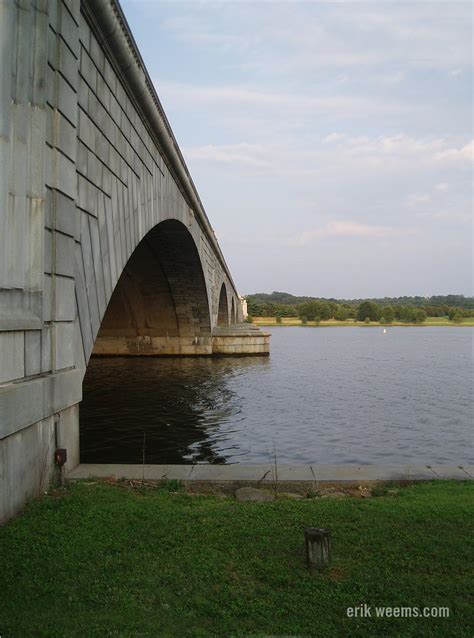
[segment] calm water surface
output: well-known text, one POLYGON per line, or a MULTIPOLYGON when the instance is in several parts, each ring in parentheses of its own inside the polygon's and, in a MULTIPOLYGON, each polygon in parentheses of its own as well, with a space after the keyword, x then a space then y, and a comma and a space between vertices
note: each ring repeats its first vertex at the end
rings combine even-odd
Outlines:
POLYGON ((145 449, 145 463, 265 463, 272 459, 274 445, 280 464, 314 463, 337 464, 347 463, 446 464, 473 463, 472 329, 452 327, 388 328, 385 336, 379 328, 330 328, 272 327, 271 358, 176 359, 170 358, 126 358, 92 359, 86 375, 81 413, 81 462, 141 463, 145 449))

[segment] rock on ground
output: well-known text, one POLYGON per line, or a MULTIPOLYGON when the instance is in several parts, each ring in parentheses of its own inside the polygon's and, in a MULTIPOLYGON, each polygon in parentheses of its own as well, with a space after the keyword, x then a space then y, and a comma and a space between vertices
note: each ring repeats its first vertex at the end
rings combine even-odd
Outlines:
POLYGON ((332 487, 327 487, 329 488, 323 488, 318 490, 318 496, 322 498, 343 498, 348 496, 348 494, 342 491, 332 487))

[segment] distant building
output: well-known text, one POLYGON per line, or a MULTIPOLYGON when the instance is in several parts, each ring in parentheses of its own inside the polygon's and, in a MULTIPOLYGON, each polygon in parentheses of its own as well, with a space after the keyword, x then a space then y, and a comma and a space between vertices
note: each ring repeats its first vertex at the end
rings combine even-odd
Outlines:
POLYGON ((239 296, 239 298, 242 308, 242 313, 244 321, 248 316, 247 303, 245 297, 239 296))

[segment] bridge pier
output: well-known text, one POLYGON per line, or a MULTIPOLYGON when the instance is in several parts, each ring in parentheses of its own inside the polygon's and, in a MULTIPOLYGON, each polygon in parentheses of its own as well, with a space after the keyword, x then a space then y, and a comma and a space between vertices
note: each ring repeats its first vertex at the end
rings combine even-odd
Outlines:
POLYGON ((257 326, 250 324, 243 323, 227 326, 216 327, 213 332, 213 355, 236 356, 268 356, 270 353, 270 334, 262 331, 257 326))
POLYGON ((206 356, 212 356, 212 337, 181 337, 177 336, 167 337, 159 336, 141 335, 136 337, 105 336, 97 339, 94 347, 93 356, 206 356))
POLYGON ((211 336, 199 337, 167 337, 143 335, 133 337, 127 336, 109 336, 97 337, 92 356, 234 356, 269 356, 270 335, 261 331, 258 327, 245 324, 238 324, 225 327, 215 328, 211 336))

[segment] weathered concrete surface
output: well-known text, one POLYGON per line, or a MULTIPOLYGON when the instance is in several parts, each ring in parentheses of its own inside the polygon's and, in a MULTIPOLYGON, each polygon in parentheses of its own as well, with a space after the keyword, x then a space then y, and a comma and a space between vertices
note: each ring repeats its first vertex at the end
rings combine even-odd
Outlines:
MULTIPOLYGON (((351 483, 356 484, 374 481, 397 481, 447 479, 467 480, 474 478, 474 466, 417 466, 383 465, 278 465, 278 482, 289 482, 328 483, 351 483)), ((68 479, 77 479, 112 476, 118 478, 158 480, 164 479, 194 481, 246 481, 266 484, 275 482, 274 466, 270 464, 250 465, 212 465, 208 464, 190 465, 144 465, 118 464, 81 464, 68 474, 68 479)))
POLYGON ((213 330, 211 336, 198 336, 190 337, 142 335, 138 336, 116 336, 99 334, 95 343, 93 352, 93 356, 235 356, 270 356, 270 334, 260 331, 260 329, 245 331, 230 326, 224 330, 220 327, 213 330))
POLYGON ((117 0, 0 0, 1 85, 0 96, 0 461, 0 522, 16 512, 30 495, 43 489, 43 474, 50 475, 53 447, 61 440, 68 449, 70 466, 78 461, 78 410, 84 373, 95 344, 99 353, 115 347, 116 353, 141 354, 152 349, 154 354, 213 354, 212 332, 217 326, 242 321, 242 310, 237 291, 197 192, 117 0))
POLYGON ((256 326, 252 324, 242 323, 242 324, 226 326, 219 326, 213 330, 212 348, 213 354, 226 355, 255 355, 268 356, 270 353, 270 333, 263 332, 256 326))

